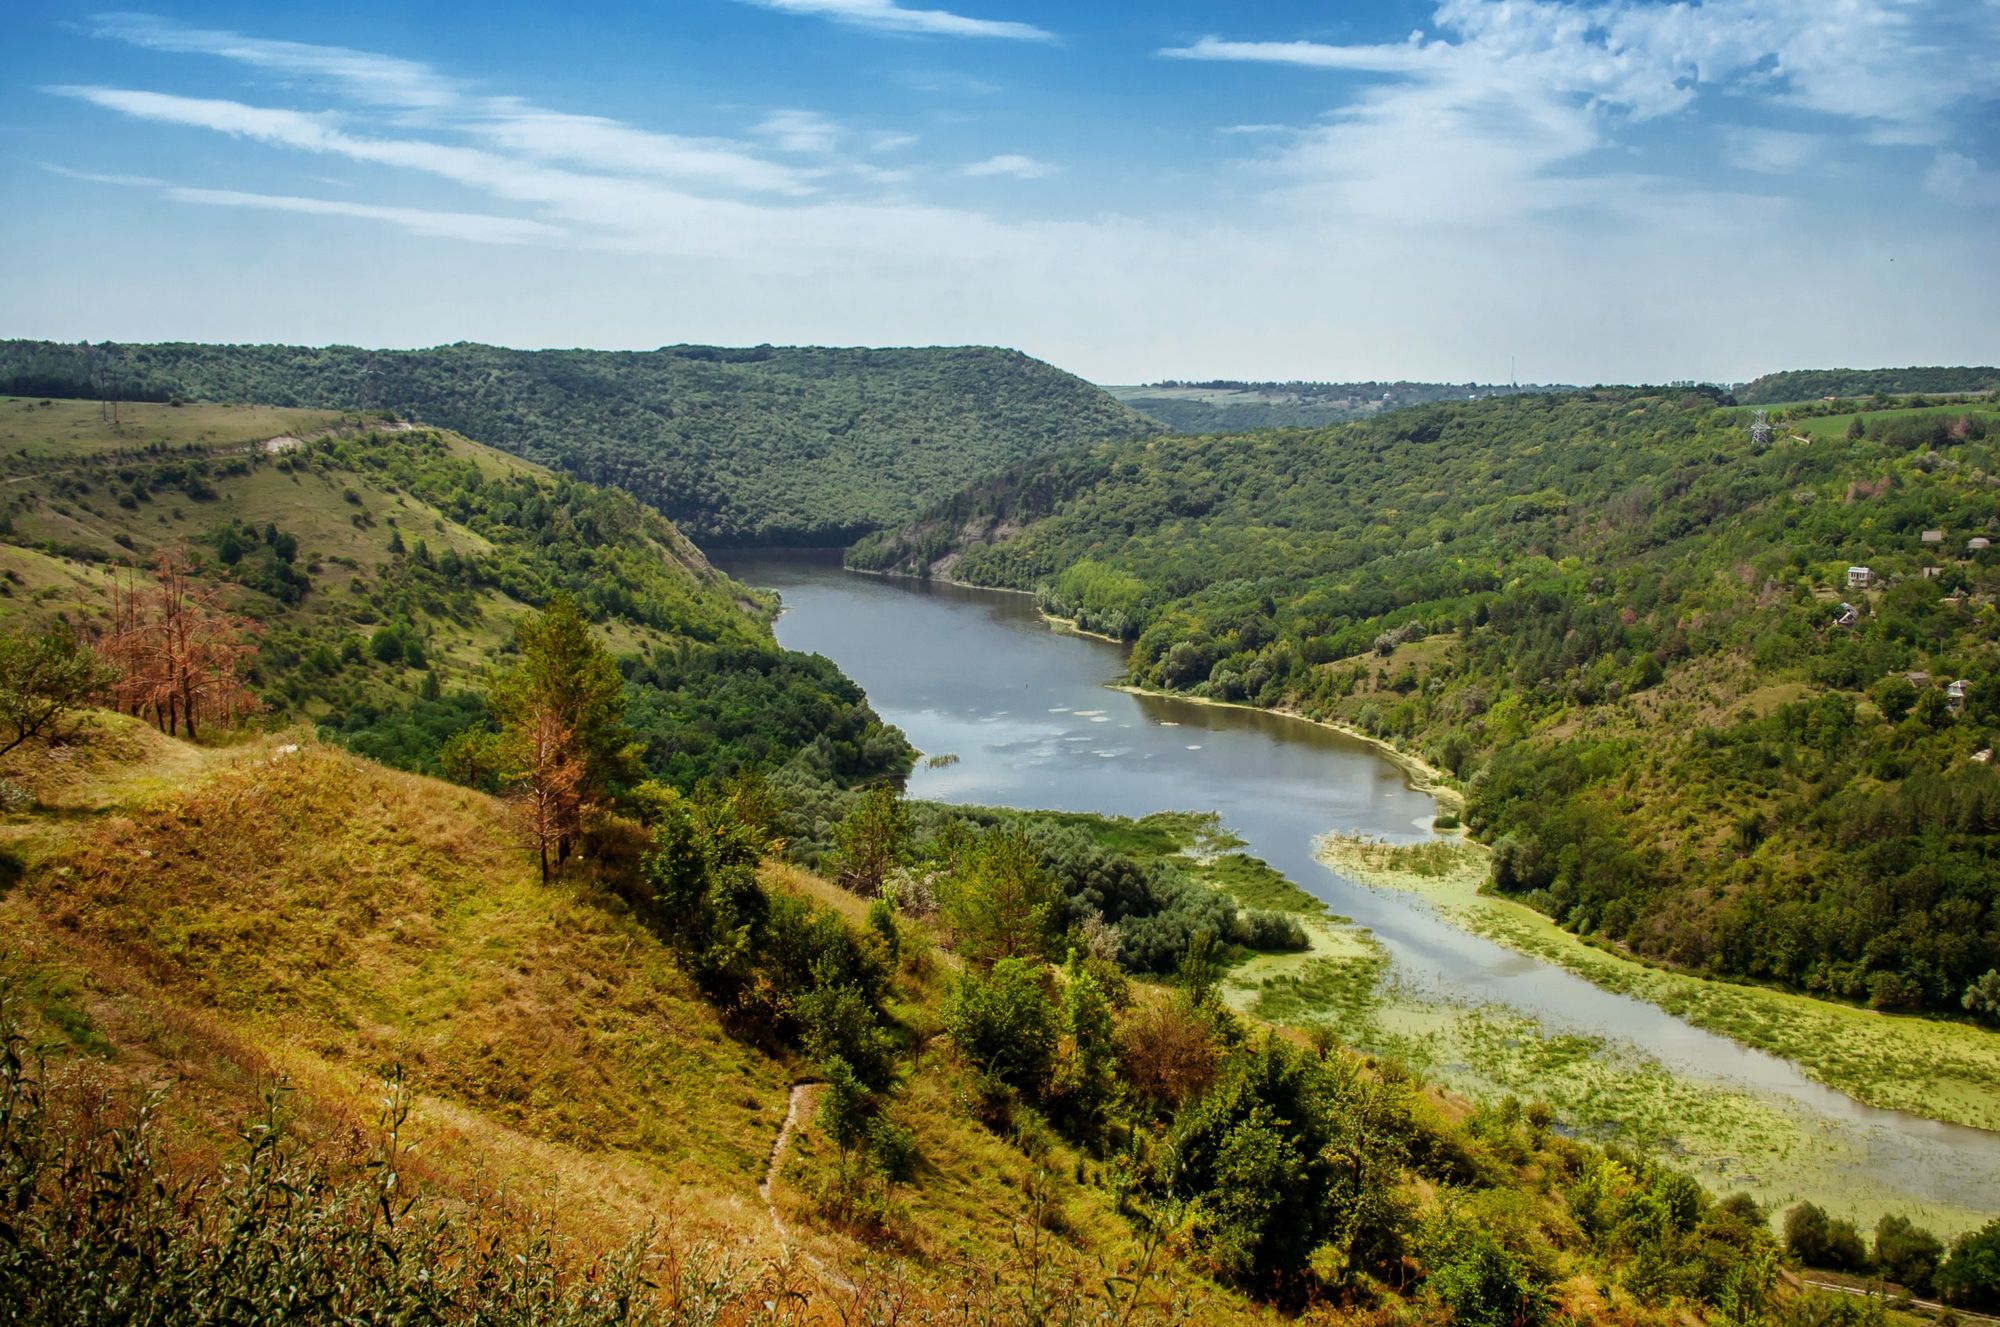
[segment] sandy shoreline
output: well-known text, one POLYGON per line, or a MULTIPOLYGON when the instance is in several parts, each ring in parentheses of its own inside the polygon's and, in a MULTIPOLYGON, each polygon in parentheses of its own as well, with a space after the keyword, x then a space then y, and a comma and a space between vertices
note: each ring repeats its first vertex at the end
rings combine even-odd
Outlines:
POLYGON ((1450 776, 1417 756, 1387 741, 1335 720, 1314 719, 1289 709, 1272 709, 1243 702, 1224 701, 1120 682, 1110 688, 1131 694, 1152 696, 1204 706, 1244 710, 1283 717, 1334 731, 1371 748, 1400 769, 1413 790, 1432 796, 1446 809, 1456 814, 1463 811, 1463 794, 1449 783, 1450 776))

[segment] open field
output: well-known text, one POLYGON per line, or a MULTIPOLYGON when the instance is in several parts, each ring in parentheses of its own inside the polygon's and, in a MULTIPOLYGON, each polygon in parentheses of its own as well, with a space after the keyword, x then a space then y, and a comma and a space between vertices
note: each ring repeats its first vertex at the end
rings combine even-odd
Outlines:
POLYGON ((165 448, 226 449, 285 435, 300 436, 334 427, 343 417, 340 412, 260 406, 236 406, 198 403, 175 406, 153 403, 119 402, 115 425, 105 408, 95 401, 0 397, 0 461, 31 460, 165 448))

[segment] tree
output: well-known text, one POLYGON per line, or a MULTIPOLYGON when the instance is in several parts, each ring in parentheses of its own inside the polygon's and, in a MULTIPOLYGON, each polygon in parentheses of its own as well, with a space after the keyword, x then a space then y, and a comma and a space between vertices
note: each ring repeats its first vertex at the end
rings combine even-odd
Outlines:
POLYGON ((1986 973, 1969 983, 1961 999, 1962 1006, 1969 1011, 1990 1021, 2000 1021, 2000 969, 1989 969, 1986 973))
POLYGON ((1042 987, 1040 964, 1019 958, 1002 958, 985 977, 970 971, 959 978, 943 1012, 944 1027, 963 1056, 983 1073, 1036 1097, 1046 1091, 1057 1045, 1056 1013, 1042 987))
POLYGON ((537 853, 542 883, 547 884, 551 876, 551 852, 555 852, 558 862, 567 855, 570 838, 580 825, 585 767, 576 754, 574 733, 549 706, 539 705, 508 733, 511 764, 520 784, 510 799, 537 853))
POLYGON ((1787 1212, 1784 1223, 1784 1241, 1787 1249, 1802 1265, 1833 1270, 1859 1271, 1868 1265, 1868 1251, 1858 1229, 1851 1220, 1830 1218, 1826 1212, 1811 1202, 1801 1202, 1787 1212))
POLYGON ((877 785, 864 791, 853 809, 834 830, 834 860, 837 879, 842 886, 867 898, 878 895, 888 872, 901 861, 907 849, 909 834, 906 811, 895 790, 887 785, 877 785))
POLYGON ((974 963, 987 967, 1007 957, 1044 958, 1054 943, 1061 904, 1059 885, 1043 867, 1038 850, 1017 830, 999 828, 980 837, 961 868, 948 879, 942 908, 960 951, 974 963))
POLYGON ((1379 1085, 1369 1084, 1351 1064, 1327 1065, 1272 1038, 1255 1051, 1234 1058, 1223 1080, 1178 1115, 1169 1139, 1162 1179, 1170 1195, 1196 1204, 1194 1238, 1227 1280, 1279 1299, 1296 1300, 1315 1251, 1328 1244, 1330 1258, 1356 1271, 1387 1260, 1406 1218, 1396 1195, 1408 1124, 1379 1085))
POLYGON ((189 739, 197 738, 199 724, 232 724, 256 710, 258 703, 244 681, 256 647, 245 637, 259 629, 253 621, 224 611, 217 588, 195 583, 185 553, 164 549, 159 554, 151 587, 142 587, 131 574, 112 585, 112 628, 97 641, 97 651, 119 671, 111 694, 116 708, 139 717, 150 710, 157 727, 173 736, 184 727, 189 739))
POLYGON ((1934 1276, 1945 1253, 1944 1245, 1928 1230, 1916 1226, 1905 1216, 1884 1215, 1878 1222, 1875 1230, 1874 1253, 1876 1265, 1885 1277, 1919 1295, 1932 1294, 1934 1276))
POLYGON ((1067 964, 1061 1002, 1062 1043, 1052 1093, 1073 1127, 1085 1133, 1094 1133, 1116 1086, 1116 1045, 1111 1003, 1100 980, 1074 949, 1067 964))
POLYGON ((1939 1295, 1952 1305, 1988 1312, 2000 1310, 2000 1218, 1995 1218, 1979 1229, 1960 1236, 1953 1242, 1949 1257, 1936 1275, 1935 1282, 1939 1295))
POLYGON ((558 594, 543 612, 523 621, 516 635, 522 660, 494 684, 489 705, 500 722, 514 780, 521 784, 536 838, 544 853, 544 879, 548 874, 546 852, 552 846, 557 866, 567 860, 580 834, 585 811, 637 769, 637 748, 623 722, 626 705, 622 677, 568 595, 558 594))
POLYGON ((73 634, 65 630, 53 629, 40 635, 12 634, 0 635, 0 756, 36 736, 56 737, 65 732, 69 718, 99 695, 116 678, 116 671, 79 646, 73 634))
POLYGON ((1918 699, 1917 689, 1907 678, 1899 674, 1894 674, 1877 683, 1873 690, 1873 698, 1884 717, 1891 723, 1897 723, 1907 716, 1918 699))
POLYGON ((500 736, 478 728, 469 728, 456 733, 441 745, 438 755, 439 768, 445 778, 468 787, 487 788, 508 765, 508 757, 500 736))

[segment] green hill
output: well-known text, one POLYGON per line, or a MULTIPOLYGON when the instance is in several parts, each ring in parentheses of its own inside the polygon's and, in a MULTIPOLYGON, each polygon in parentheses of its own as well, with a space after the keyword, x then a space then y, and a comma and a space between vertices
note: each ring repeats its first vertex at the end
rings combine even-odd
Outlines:
POLYGON ((809 747, 815 771, 845 782, 901 772, 910 760, 907 744, 880 724, 855 686, 824 660, 778 650, 769 628, 773 604, 717 572, 672 524, 623 493, 579 483, 446 431, 312 410, 121 403, 115 422, 97 403, 0 397, 0 626, 40 626, 60 618, 88 635, 105 625, 113 587, 168 551, 191 560, 198 582, 223 587, 229 607, 259 626, 251 686, 275 720, 308 718, 379 758, 434 772, 437 749, 455 731, 485 723, 484 680, 509 649, 516 622, 558 592, 571 593, 627 664, 645 703, 637 718, 654 770, 683 784, 745 768, 776 769, 809 747))
POLYGON ((2000 773, 1988 755, 2000 730, 1999 563, 1975 541, 2000 538, 2000 411, 1987 401, 1863 411, 1833 402, 1775 412, 1768 430, 1707 394, 1603 390, 1423 407, 1333 429, 1115 443, 1020 465, 850 552, 851 564, 1039 591, 1046 611, 1132 642, 1129 674, 1136 683, 1333 719, 1418 753, 1463 783, 1470 826, 1494 844, 1494 881, 1582 934, 1699 972, 1746 976, 1886 1008, 2000 1015, 1981 976, 2000 966, 2000 773))
POLYGON ((0 341, 0 393, 94 399, 260 402, 319 409, 393 411, 459 432, 595 484, 619 486, 659 510, 703 544, 845 544, 867 530, 898 523, 981 474, 1023 457, 1159 430, 1088 383, 1017 352, 988 348, 880 349, 669 347, 650 352, 518 351, 467 343, 419 351, 179 344, 79 346, 0 341))
POLYGON ((1882 393, 1890 395, 1990 392, 2000 389, 2000 367, 1927 367, 1867 370, 1841 369, 1785 371, 1764 375, 1738 387, 1734 394, 1741 403, 1752 405, 1764 405, 1838 398, 1858 398, 1882 393))

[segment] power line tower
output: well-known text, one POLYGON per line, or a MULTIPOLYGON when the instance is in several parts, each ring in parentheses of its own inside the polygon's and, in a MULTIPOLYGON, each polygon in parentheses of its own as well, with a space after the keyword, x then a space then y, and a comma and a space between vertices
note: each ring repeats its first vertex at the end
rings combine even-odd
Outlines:
POLYGON ((1750 436, 1753 447, 1762 448, 1770 445, 1772 438, 1772 429, 1764 409, 1758 408, 1755 413, 1750 429, 1750 436))

